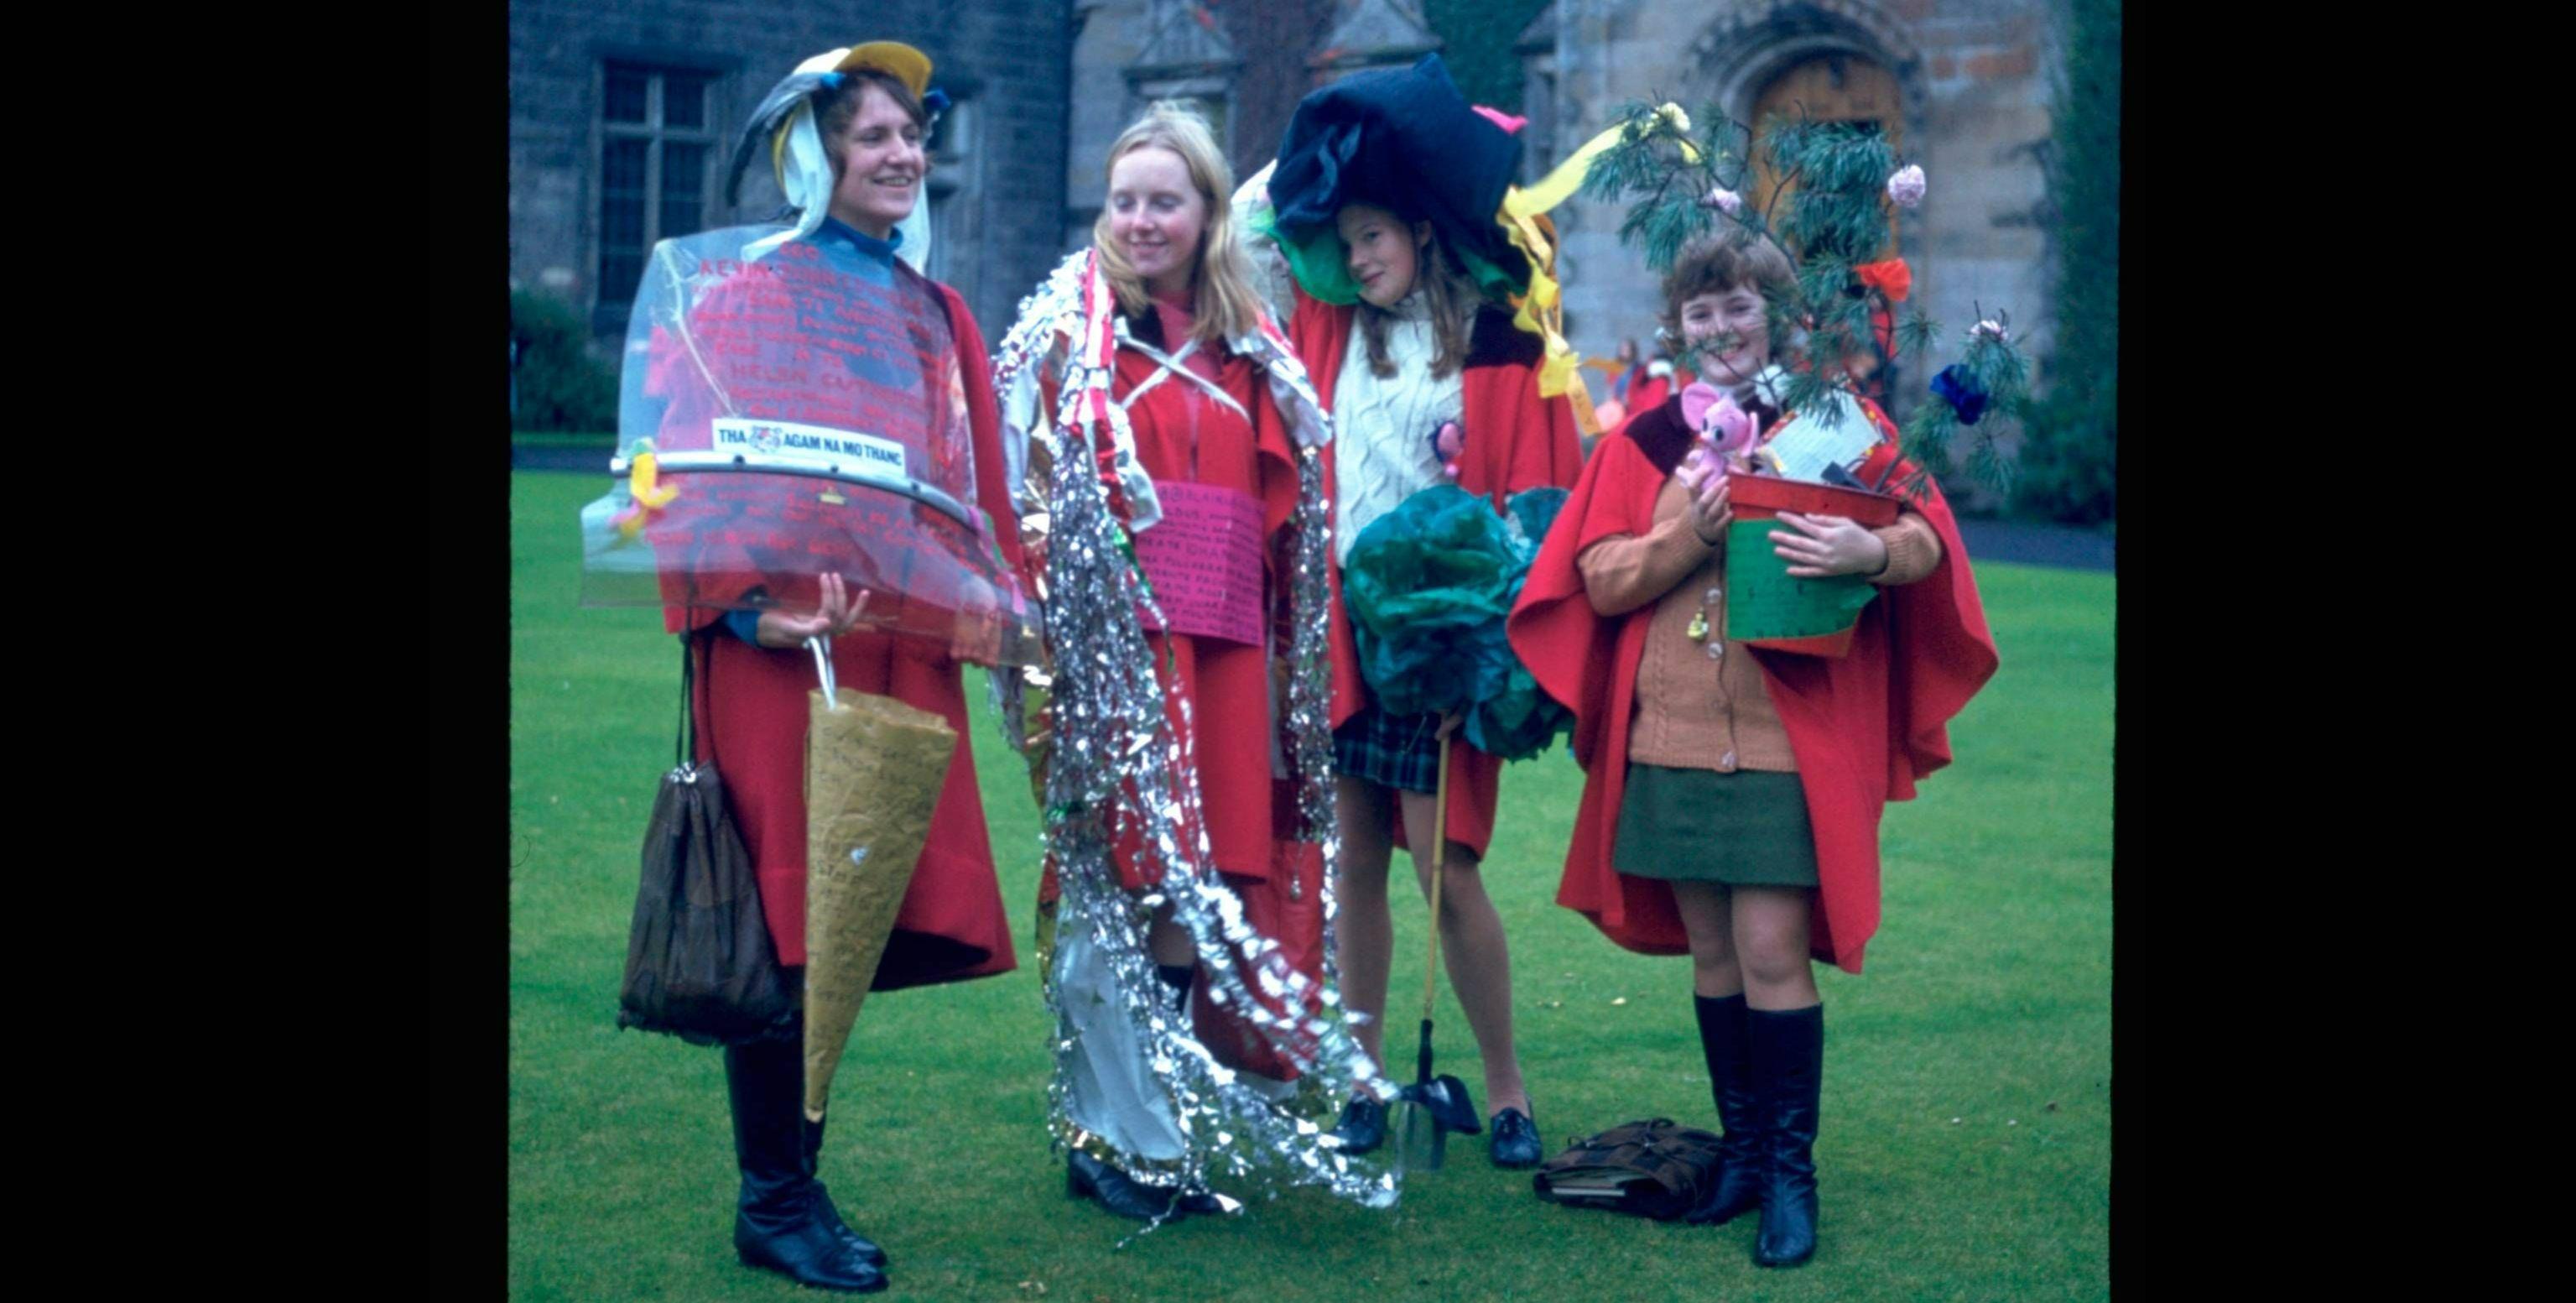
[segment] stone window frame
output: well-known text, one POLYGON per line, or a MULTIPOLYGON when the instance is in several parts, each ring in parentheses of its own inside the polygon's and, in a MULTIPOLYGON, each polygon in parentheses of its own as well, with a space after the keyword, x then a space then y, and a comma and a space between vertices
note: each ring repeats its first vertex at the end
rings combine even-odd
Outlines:
POLYGON ((979 260, 954 261, 954 251, 973 224, 968 218, 984 193, 983 166, 989 151, 982 148, 984 114, 972 89, 957 94, 947 109, 935 118, 925 152, 929 162, 920 202, 930 205, 931 248, 922 271, 928 278, 948 285, 972 300, 980 268, 979 260))
POLYGON ((1220 156, 1231 159, 1238 106, 1233 75, 1133 81, 1127 120, 1131 123, 1140 117, 1152 103, 1165 100, 1185 101, 1200 109, 1204 119, 1207 106, 1213 105, 1222 115, 1211 133, 1220 156))
POLYGON ((624 333, 643 259, 658 240, 722 224, 722 174, 731 157, 734 80, 742 61, 664 46, 600 44, 589 50, 592 80, 582 223, 583 267, 590 273, 593 329, 607 336, 624 333), (612 276, 606 226, 608 157, 613 143, 646 141, 642 240, 634 249, 633 275, 612 276), (672 143, 703 148, 697 217, 688 231, 664 230, 664 146, 672 143), (612 69, 640 72, 647 78, 644 121, 611 120, 608 102, 612 69), (696 126, 669 124, 666 98, 669 80, 676 76, 703 79, 704 107, 696 126))

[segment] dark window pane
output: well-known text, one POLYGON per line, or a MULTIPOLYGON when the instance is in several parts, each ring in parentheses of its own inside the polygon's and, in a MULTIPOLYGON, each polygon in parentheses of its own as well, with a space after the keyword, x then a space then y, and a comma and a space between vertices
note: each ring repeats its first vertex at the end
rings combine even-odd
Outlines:
POLYGON ((641 279, 644 265, 642 255, 629 251, 602 251, 598 288, 601 304, 630 304, 641 279))
POLYGON ((641 138, 614 138, 605 142, 602 173, 603 193, 642 195, 646 181, 646 154, 649 142, 641 138))
POLYGON ((671 127, 700 128, 706 124, 706 90, 709 79, 700 74, 675 72, 664 75, 664 124, 671 127))
POLYGON ((624 247, 640 252, 644 235, 645 208, 648 198, 645 186, 646 141, 638 139, 618 139, 607 142, 603 161, 601 199, 601 237, 604 247, 624 247))
POLYGON ((702 222, 707 146, 666 141, 664 147, 659 237, 669 238, 699 230, 702 222))
POLYGON ((607 67, 603 114, 605 121, 640 123, 646 121, 649 74, 640 69, 612 64, 607 67))

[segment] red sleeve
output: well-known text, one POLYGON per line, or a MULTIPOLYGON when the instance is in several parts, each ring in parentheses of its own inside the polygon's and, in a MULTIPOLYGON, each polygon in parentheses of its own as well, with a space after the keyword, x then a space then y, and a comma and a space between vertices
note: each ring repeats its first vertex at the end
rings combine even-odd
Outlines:
POLYGON ((998 407, 985 344, 979 328, 961 297, 950 287, 935 282, 946 306, 966 397, 975 468, 978 505, 991 516, 996 540, 1006 563, 1025 577, 1026 559, 1020 542, 1016 510, 1008 487, 1005 461, 1002 453, 998 407))
POLYGON ((1556 523, 1542 543, 1507 626, 1512 647, 1546 693, 1576 712, 1575 747, 1578 762, 1589 766, 1596 757, 1608 713, 1614 649, 1623 617, 1603 619, 1593 607, 1585 591, 1578 562, 1581 552, 1599 539, 1619 534, 1642 535, 1651 525, 1654 498, 1663 478, 1631 438, 1605 439, 1580 472, 1556 523))

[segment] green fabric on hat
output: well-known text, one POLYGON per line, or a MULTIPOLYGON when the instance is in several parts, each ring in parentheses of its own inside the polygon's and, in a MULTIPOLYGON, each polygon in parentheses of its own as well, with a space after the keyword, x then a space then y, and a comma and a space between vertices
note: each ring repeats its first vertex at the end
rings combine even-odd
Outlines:
MULTIPOLYGON (((1348 248, 1335 229, 1325 226, 1284 230, 1275 225, 1275 210, 1266 206, 1253 211, 1246 223, 1254 234, 1272 237, 1288 264, 1292 276, 1307 295, 1328 305, 1345 306, 1360 302, 1359 286, 1348 270, 1348 248)), ((1502 267, 1454 247, 1463 265, 1485 295, 1499 304, 1527 291, 1526 283, 1516 282, 1502 267)))

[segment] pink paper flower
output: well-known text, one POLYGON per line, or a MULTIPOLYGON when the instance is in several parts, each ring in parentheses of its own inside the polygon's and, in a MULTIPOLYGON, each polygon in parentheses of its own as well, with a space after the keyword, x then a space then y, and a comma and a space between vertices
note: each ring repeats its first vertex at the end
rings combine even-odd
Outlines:
POLYGON ((2008 339, 2008 328, 1998 320, 1988 319, 1979 321, 1968 333, 1972 340, 1981 338, 1988 339, 2000 344, 2008 339))
POLYGON ((1926 193, 1927 185, 1926 175, 1921 165, 1908 165, 1891 175, 1887 183, 1887 193, 1896 204, 1909 209, 1918 206, 1926 193))
POLYGON ((1700 200, 1701 205, 1708 208, 1722 211, 1731 216, 1740 214, 1743 203, 1742 196, 1736 192, 1722 187, 1715 187, 1700 200))

